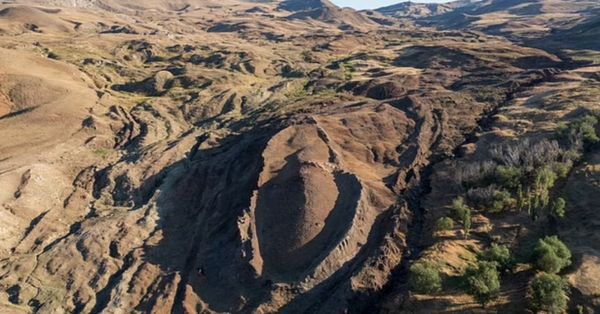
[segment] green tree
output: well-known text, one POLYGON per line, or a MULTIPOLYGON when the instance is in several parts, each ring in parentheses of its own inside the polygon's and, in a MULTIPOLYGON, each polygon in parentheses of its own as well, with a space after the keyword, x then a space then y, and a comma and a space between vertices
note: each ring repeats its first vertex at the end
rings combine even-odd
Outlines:
POLYGON ((540 209, 547 208, 549 204, 550 200, 550 190, 554 185, 558 177, 556 173, 548 166, 545 166, 539 169, 538 169, 535 175, 533 197, 533 201, 532 208, 530 208, 530 215, 535 222, 539 216, 540 209))
POLYGON ((465 204, 463 197, 458 197, 460 198, 455 199, 453 203, 453 211, 456 218, 463 224, 463 228, 466 236, 469 234, 471 227, 472 223, 471 216, 471 208, 465 204))
POLYGON ((495 262, 500 270, 505 271, 510 270, 513 265, 513 259, 510 251, 507 246, 503 245, 492 244, 492 246, 487 250, 478 255, 479 260, 491 262, 495 262))
POLYGON ((469 267, 465 274, 465 281, 468 293, 474 297, 484 308, 490 301, 498 297, 500 289, 500 280, 496 262, 479 261, 476 267, 469 267))
POLYGON ((469 207, 468 209, 463 217, 463 225, 465 236, 468 236, 470 232, 472 224, 471 210, 469 207))
POLYGON ((568 294, 568 286, 562 278, 554 274, 541 273, 533 280, 529 288, 530 299, 533 310, 538 311, 543 311, 550 314, 560 314, 565 312, 567 308, 569 299, 568 294))
POLYGON ((559 197, 555 202, 554 205, 553 212, 554 216, 558 217, 559 218, 564 218, 566 213, 566 201, 562 198, 559 197))
POLYGON ((571 253, 567 246, 555 236, 550 236, 539 240, 534 250, 534 258, 537 268, 548 273, 554 274, 559 272, 564 268, 571 264, 571 253))
POLYGON ((418 293, 427 294, 437 293, 437 292, 441 291, 442 283, 441 278, 439 272, 437 268, 434 264, 430 262, 425 261, 423 262, 418 262, 412 265, 409 270, 410 272, 409 283, 413 290, 418 293))
POLYGON ((454 216, 462 223, 462 218, 464 214, 469 208, 465 203, 464 198, 462 197, 458 197, 453 201, 452 208, 454 216))
POLYGON ((525 197, 522 185, 519 185, 517 189, 517 193, 518 201, 517 206, 520 213, 523 209, 524 209, 527 202, 525 198, 525 197))

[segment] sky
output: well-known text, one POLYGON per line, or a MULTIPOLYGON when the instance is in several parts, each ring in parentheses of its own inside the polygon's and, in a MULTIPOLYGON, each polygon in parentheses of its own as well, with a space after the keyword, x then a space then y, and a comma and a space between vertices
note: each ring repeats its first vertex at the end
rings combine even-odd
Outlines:
MULTIPOLYGON (((357 9, 371 9, 407 1, 405 0, 331 0, 337 5, 343 7, 351 7, 357 9)), ((413 2, 434 3, 449 2, 442 0, 412 0, 413 2)))

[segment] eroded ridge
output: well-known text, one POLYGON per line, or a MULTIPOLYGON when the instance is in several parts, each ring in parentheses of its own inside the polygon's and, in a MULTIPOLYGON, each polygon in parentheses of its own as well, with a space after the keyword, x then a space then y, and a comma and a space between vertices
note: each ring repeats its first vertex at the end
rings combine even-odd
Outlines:
MULTIPOLYGON (((406 4, 363 13, 324 1, 126 1, 22 1, 0 3, 0 313, 315 313, 460 312, 480 310, 473 297, 453 285, 491 244, 506 245, 523 256, 544 232, 558 235, 573 249, 573 266, 562 273, 574 291, 569 307, 596 310, 597 249, 591 241, 595 230, 596 147, 588 143, 596 133, 599 78, 596 45, 573 43, 596 34, 595 17, 578 7, 552 21, 558 2, 574 5, 572 0, 544 0, 515 7, 513 1, 428 5, 406 4), (523 210, 525 202, 481 204, 473 201, 479 195, 518 197, 518 186, 502 186, 488 179, 524 159, 565 170, 546 191, 548 201, 566 200, 564 221, 548 214, 552 208, 523 210), (419 295, 409 283, 411 265, 433 261, 444 280, 444 291, 419 295), (525 34, 505 17, 518 16, 520 21, 556 25, 544 47, 544 27, 525 34), (472 226, 466 229, 453 212, 453 202, 460 197, 472 210, 472 226), (455 30, 473 22, 462 20, 465 11, 482 18, 473 30, 455 30), (453 224, 439 231, 438 221, 450 218, 453 224), (485 22, 499 22, 505 29, 485 28, 485 22), (498 204, 507 206, 497 213, 488 210, 498 204), (489 176, 474 183, 464 178, 489 176)), ((503 274, 502 288, 489 310, 509 312, 528 307, 527 286, 536 275, 532 262, 523 257, 514 272, 503 274)), ((522 192, 539 188, 525 175, 518 178, 522 192)), ((594 1, 578 1, 594 12, 594 1)), ((536 173, 523 166, 522 174, 536 173)))

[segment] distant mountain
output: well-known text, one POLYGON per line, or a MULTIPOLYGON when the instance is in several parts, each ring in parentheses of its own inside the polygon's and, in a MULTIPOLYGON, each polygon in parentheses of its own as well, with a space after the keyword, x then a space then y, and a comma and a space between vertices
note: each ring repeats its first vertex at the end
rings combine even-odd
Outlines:
POLYGON ((423 3, 408 1, 376 9, 375 11, 387 16, 390 16, 400 18, 421 18, 440 15, 450 12, 458 8, 478 2, 480 0, 462 0, 446 3, 423 3))
POLYGON ((279 5, 279 9, 289 11, 303 11, 329 9, 339 8, 331 2, 327 0, 285 0, 279 5))
POLYGON ((545 45, 549 44, 556 38, 561 38, 563 46, 577 44, 574 40, 586 34, 592 34, 586 38, 586 45, 598 46, 597 41, 592 37, 596 34, 595 29, 595 20, 600 9, 600 1, 594 0, 486 0, 465 4, 445 13, 418 19, 418 24, 438 27, 444 29, 468 29, 481 31, 489 34, 500 35, 516 40, 536 41, 545 45))
POLYGON ((343 27, 350 27, 360 29, 369 28, 377 25, 375 22, 355 10, 348 8, 341 8, 327 0, 285 0, 278 7, 279 10, 289 11, 293 13, 286 18, 291 19, 311 19, 335 24, 339 24, 343 27))
POLYGON ((538 47, 544 47, 555 50, 558 49, 575 49, 579 50, 583 49, 600 50, 600 9, 599 9, 576 25, 567 29, 554 29, 546 36, 532 41, 531 44, 538 47))
POLYGON ((266 2, 264 1, 242 0, 147 0, 143 1, 129 0, 19 0, 18 3, 46 5, 63 7, 86 8, 91 8, 102 9, 110 11, 119 12, 149 10, 176 11, 204 7, 212 7, 216 9, 226 6, 255 2, 266 2))
POLYGON ((453 9, 451 6, 443 4, 427 3, 415 3, 410 1, 408 2, 404 2, 393 5, 380 8, 374 10, 387 16, 400 17, 405 17, 418 18, 436 15, 438 15, 449 12, 453 9))
POLYGON ((466 29, 479 31, 495 35, 500 35, 515 40, 524 40, 539 45, 561 47, 592 48, 600 46, 599 28, 600 1, 595 0, 462 0, 443 4, 419 3, 408 1, 370 11, 393 19, 410 21, 419 25, 436 27, 442 29, 466 29))

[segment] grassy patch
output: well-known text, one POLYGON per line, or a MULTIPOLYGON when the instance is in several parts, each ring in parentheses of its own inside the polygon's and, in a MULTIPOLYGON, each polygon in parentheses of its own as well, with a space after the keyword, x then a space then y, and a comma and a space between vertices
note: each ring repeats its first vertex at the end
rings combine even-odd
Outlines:
POLYGON ((353 78, 356 71, 356 69, 352 63, 350 62, 345 62, 342 64, 343 76, 345 81, 351 81, 353 78))
POLYGON ((592 63, 594 65, 599 65, 600 63, 600 53, 596 51, 592 50, 569 50, 567 52, 571 58, 575 61, 588 62, 592 63))
POLYGON ((97 156, 104 160, 106 160, 110 154, 110 150, 105 148, 99 148, 93 151, 93 153, 97 156))
POLYGON ((295 98, 304 98, 312 95, 311 94, 307 89, 306 87, 307 81, 305 80, 300 80, 298 81, 294 81, 290 83, 285 94, 284 93, 285 97, 294 99, 295 98))

